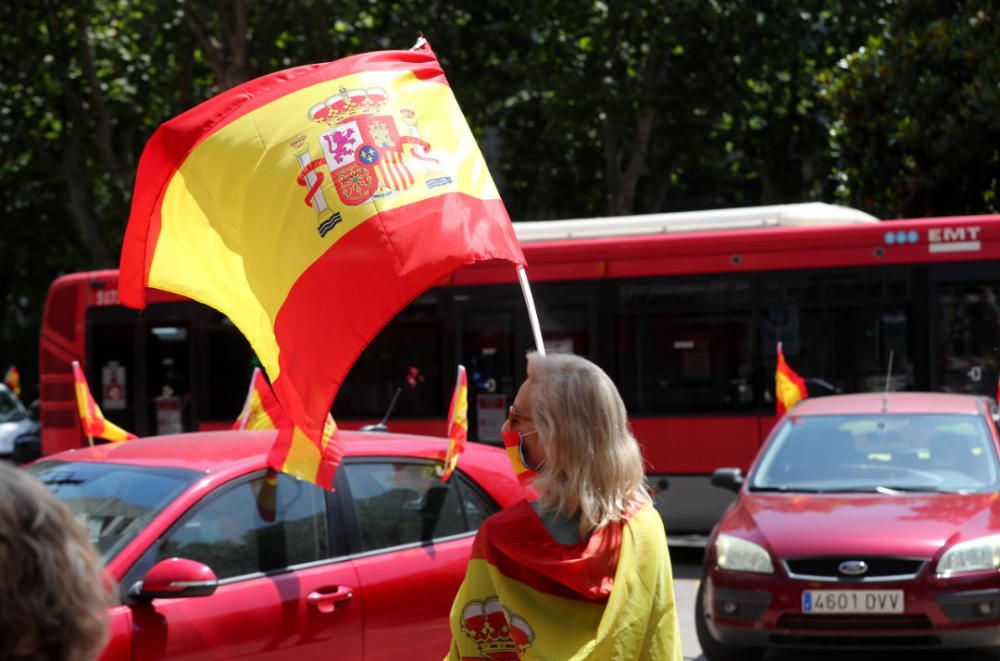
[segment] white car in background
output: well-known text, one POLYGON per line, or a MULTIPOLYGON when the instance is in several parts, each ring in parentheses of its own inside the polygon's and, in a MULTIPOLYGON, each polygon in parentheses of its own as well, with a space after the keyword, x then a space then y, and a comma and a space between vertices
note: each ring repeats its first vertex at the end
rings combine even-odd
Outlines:
POLYGON ((19 399, 11 392, 7 386, 0 384, 0 459, 14 460, 18 463, 36 458, 39 445, 39 425, 19 399), (15 452, 20 448, 22 452, 15 452))

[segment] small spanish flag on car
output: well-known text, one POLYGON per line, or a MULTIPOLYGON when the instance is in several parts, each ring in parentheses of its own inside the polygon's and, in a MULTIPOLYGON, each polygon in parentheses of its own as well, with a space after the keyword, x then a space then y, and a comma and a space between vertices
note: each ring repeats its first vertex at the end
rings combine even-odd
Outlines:
POLYGON ((273 393, 260 367, 255 367, 251 377, 251 382, 243 408, 239 416, 232 426, 233 429, 276 429, 280 427, 285 418, 280 405, 273 393))
MULTIPOLYGON (((315 460, 313 453, 296 452, 293 448, 308 442, 303 433, 284 412, 260 368, 256 366, 252 374, 250 387, 242 411, 231 428, 255 430, 279 429, 279 434, 269 456, 269 465, 307 480, 314 481, 318 471, 322 470, 315 460)), ((320 447, 325 456, 334 458, 337 465, 343 453, 335 421, 328 412, 320 441, 320 447)), ((276 476, 270 476, 268 484, 272 486, 276 484, 276 476)), ((329 478, 332 487, 332 474, 329 478)))
POLYGON ((19 371, 16 366, 11 365, 6 372, 3 381, 6 386, 13 392, 15 396, 20 397, 21 393, 21 389, 19 371))
POLYGON ((448 429, 449 446, 444 461, 444 468, 441 478, 441 482, 446 482, 455 469, 459 457, 464 450, 468 432, 468 392, 466 371, 463 365, 459 365, 455 389, 450 403, 448 429))
POLYGON ((73 361, 72 366, 77 403, 84 433, 88 437, 88 441, 92 446, 94 437, 110 441, 117 442, 136 439, 137 436, 124 430, 107 420, 93 398, 85 377, 78 361, 73 361))
POLYGON ((790 410, 801 400, 808 396, 807 390, 804 380, 786 363, 782 349, 782 344, 780 341, 777 345, 777 366, 775 374, 776 404, 777 417, 783 416, 786 411, 790 410))

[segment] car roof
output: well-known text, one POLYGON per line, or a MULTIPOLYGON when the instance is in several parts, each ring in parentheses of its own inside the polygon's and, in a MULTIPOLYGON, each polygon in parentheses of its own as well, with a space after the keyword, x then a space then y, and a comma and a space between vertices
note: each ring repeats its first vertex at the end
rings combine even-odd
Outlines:
MULTIPOLYGON (((149 437, 121 443, 111 443, 69 450, 45 456, 41 460, 81 461, 163 467, 173 467, 212 473, 223 471, 241 473, 263 468, 277 432, 273 430, 235 430, 195 432, 149 437)), ((449 441, 443 438, 386 432, 367 432, 339 430, 345 441, 345 457, 391 457, 443 459, 449 441)), ((468 442, 461 461, 465 467, 483 462, 493 463, 502 453, 491 447, 468 442)))
POLYGON ((793 409, 793 414, 797 416, 830 415, 837 414, 859 414, 864 415, 881 413, 894 414, 919 414, 936 413, 959 414, 979 414, 984 397, 975 395, 923 392, 892 392, 888 393, 869 393, 834 395, 819 397, 810 397, 803 400, 793 409))

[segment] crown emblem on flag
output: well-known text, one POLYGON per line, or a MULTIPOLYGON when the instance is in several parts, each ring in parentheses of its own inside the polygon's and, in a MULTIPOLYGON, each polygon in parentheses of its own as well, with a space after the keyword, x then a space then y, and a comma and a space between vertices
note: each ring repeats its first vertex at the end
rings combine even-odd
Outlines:
POLYGON ((382 88, 352 89, 340 88, 339 93, 311 107, 307 113, 311 120, 333 126, 358 115, 370 115, 379 112, 385 105, 388 99, 388 93, 382 88))
POLYGON ((528 623, 521 617, 512 613, 495 596, 482 601, 470 601, 463 609, 461 626, 464 633, 475 642, 480 652, 488 659, 502 659, 517 658, 530 646, 534 639, 534 632, 528 623))

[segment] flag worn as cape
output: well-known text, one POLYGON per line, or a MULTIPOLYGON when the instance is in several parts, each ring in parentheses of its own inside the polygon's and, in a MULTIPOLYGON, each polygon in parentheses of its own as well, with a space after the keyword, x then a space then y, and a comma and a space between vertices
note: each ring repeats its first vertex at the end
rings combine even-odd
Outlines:
POLYGON ((335 465, 320 445, 322 429, 338 388, 353 362, 384 324, 417 295, 464 265, 496 259, 524 265, 524 258, 488 169, 432 50, 426 45, 416 50, 374 52, 278 72, 235 87, 163 124, 148 141, 139 162, 131 212, 122 251, 118 294, 125 305, 142 309, 148 287, 173 292, 206 304, 226 314, 249 341, 269 377, 279 402, 301 432, 288 448, 306 467, 300 476, 329 487, 335 465))
POLYGON ((806 385, 803 379, 793 370, 789 367, 783 355, 782 345, 779 341, 777 345, 777 366, 775 374, 776 408, 777 416, 782 416, 786 411, 790 410, 801 400, 808 396, 806 385))
POLYGON ((77 404, 84 434, 89 438, 95 437, 114 442, 120 442, 137 438, 137 436, 124 430, 106 419, 98 406, 91 393, 84 374, 78 361, 73 361, 72 366, 77 404))
POLYGON ((15 396, 20 397, 21 393, 21 389, 19 371, 16 366, 11 365, 5 373, 3 381, 6 386, 12 391, 15 396))
POLYGON ((280 405, 273 393, 260 367, 254 367, 248 392, 242 411, 232 426, 233 429, 277 429, 286 421, 280 405))
POLYGON ((449 446, 444 461, 444 467, 441 479, 442 483, 447 481, 455 469, 459 458, 465 447, 468 431, 468 391, 466 370, 463 365, 459 365, 456 383, 449 409, 448 430, 449 446))
POLYGON ((452 640, 448 660, 495 659, 631 659, 680 661, 682 657, 669 554, 661 517, 651 505, 644 505, 626 521, 606 526, 578 545, 564 545, 554 541, 531 506, 523 500, 486 520, 477 533, 465 579, 454 602, 450 617, 452 640))

